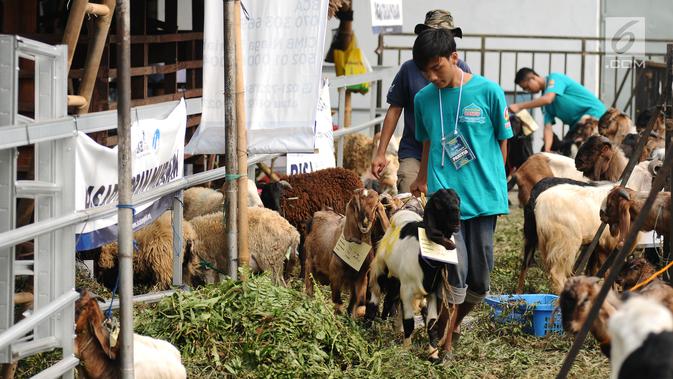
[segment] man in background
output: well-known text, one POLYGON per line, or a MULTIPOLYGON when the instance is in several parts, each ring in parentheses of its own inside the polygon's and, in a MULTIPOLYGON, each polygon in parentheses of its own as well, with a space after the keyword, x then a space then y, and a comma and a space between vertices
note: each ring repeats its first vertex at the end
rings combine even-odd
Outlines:
MULTIPOLYGON (((378 179, 381 173, 388 163, 385 157, 386 149, 395 130, 402 111, 404 110, 404 126, 403 135, 399 145, 398 155, 400 163, 398 171, 398 189, 400 193, 410 192, 410 185, 415 180, 420 168, 420 163, 422 151, 422 144, 415 139, 414 98, 418 91, 430 83, 411 59, 402 64, 389 89, 387 96, 387 101, 389 105, 384 121, 379 144, 371 165, 371 173, 378 179)), ((454 26, 452 15, 448 11, 438 9, 427 12, 424 23, 416 25, 415 30, 416 35, 427 29, 445 29, 450 30, 453 36, 462 38, 462 30, 454 26)), ((458 67, 465 72, 471 73, 469 66, 459 59, 458 67)))

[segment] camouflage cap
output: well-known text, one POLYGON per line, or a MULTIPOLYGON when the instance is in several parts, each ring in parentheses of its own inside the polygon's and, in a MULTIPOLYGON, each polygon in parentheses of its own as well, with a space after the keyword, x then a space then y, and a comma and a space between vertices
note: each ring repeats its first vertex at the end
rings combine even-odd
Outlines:
POLYGON ((430 11, 426 13, 425 20, 424 24, 417 24, 414 30, 415 34, 419 34, 423 31, 431 28, 434 29, 447 29, 451 31, 454 37, 462 38, 462 29, 454 27, 453 18, 450 12, 443 10, 439 9, 435 9, 430 11))

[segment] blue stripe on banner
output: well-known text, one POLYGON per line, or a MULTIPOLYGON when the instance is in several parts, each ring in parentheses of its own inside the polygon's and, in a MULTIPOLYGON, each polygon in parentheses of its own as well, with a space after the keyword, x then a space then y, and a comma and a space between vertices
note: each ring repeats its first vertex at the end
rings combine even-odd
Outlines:
MULTIPOLYGON (((94 249, 108 243, 117 241, 118 229, 117 224, 87 233, 76 234, 76 251, 81 251, 94 249)), ((133 230, 135 231, 147 225, 156 219, 167 210, 171 208, 175 193, 164 196, 154 202, 151 206, 135 215, 133 225, 133 230)))

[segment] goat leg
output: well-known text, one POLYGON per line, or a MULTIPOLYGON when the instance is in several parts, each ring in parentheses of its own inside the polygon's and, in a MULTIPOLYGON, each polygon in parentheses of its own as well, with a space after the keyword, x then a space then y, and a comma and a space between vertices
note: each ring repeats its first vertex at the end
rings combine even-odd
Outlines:
POLYGON ((331 290, 331 294, 332 300, 335 306, 335 311, 338 315, 343 313, 343 302, 341 298, 341 283, 336 280, 332 280, 330 284, 331 290))

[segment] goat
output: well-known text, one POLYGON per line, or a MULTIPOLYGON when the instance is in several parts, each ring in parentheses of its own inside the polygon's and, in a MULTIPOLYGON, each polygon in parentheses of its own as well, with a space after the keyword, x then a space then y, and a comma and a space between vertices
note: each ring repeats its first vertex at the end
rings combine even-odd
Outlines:
POLYGON ((306 259, 305 274, 305 289, 307 294, 313 296, 313 277, 321 283, 330 285, 332 298, 337 313, 343 312, 343 304, 341 298, 341 290, 344 286, 350 289, 351 296, 347 311, 355 317, 359 306, 364 306, 366 302, 367 280, 367 275, 375 250, 371 249, 358 271, 347 264, 333 251, 342 233, 345 241, 373 245, 371 232, 377 222, 383 230, 387 229, 389 222, 383 206, 379 200, 378 195, 375 191, 364 189, 355 189, 346 209, 344 217, 332 211, 319 211, 314 214, 305 242, 306 259))
MULTIPOLYGON (((562 315, 562 323, 563 327, 566 332, 575 334, 579 332, 582 326, 586 321, 590 310, 602 286, 599 282, 599 277, 576 276, 570 278, 565 282, 563 290, 560 295, 559 302, 562 315)), ((621 302, 618 298, 616 292, 610 290, 605 300, 601 306, 598 316, 590 327, 590 331, 594 337, 598 341, 602 352, 608 357, 610 356, 610 336, 608 333, 608 320, 617 310, 621 306, 621 302)))
MULTIPOLYGON (((173 270, 173 230, 171 221, 173 216, 172 211, 166 211, 152 223, 133 233, 133 237, 137 245, 133 258, 134 280, 151 284, 155 284, 160 288, 167 288, 172 284, 173 270)), ((190 277, 196 273, 197 265, 192 259, 191 249, 197 237, 189 221, 183 221, 183 244, 181 253, 183 269, 183 276, 190 277)), ((117 243, 110 243, 102 246, 98 262, 100 268, 113 270, 117 269, 117 263, 118 248, 117 243)))
MULTIPOLYGON (((637 192, 631 189, 620 186, 617 186, 610 191, 602 205, 600 213, 601 220, 607 223, 613 237, 619 237, 620 243, 623 243, 630 228, 631 220, 636 218, 640 213, 645 202, 650 192, 637 192)), ((649 231, 653 230, 662 235, 668 232, 671 218, 670 211, 671 196, 670 192, 659 192, 641 228, 641 231, 649 231)))
MULTIPOLYGON (((259 207, 248 207, 248 240, 251 272, 256 273, 267 272, 271 274, 274 284, 279 285, 284 283, 283 273, 284 265, 287 260, 297 259, 296 252, 299 242, 299 235, 295 228, 275 211, 259 207)), ((229 268, 225 238, 224 217, 222 211, 193 218, 190 222, 198 238, 192 249, 192 253, 196 260, 211 262, 217 266, 220 272, 228 272, 229 268)), ((213 271, 203 272, 198 276, 203 282, 211 283, 219 280, 219 276, 213 271)))
MULTIPOLYGON (((300 276, 304 277, 304 252, 303 245, 306 234, 306 223, 316 212, 328 207, 340 214, 345 213, 346 206, 355 189, 364 187, 358 175, 351 171, 341 168, 330 168, 321 170, 311 173, 294 175, 282 177, 280 181, 263 185, 261 198, 265 207, 277 211, 295 227, 300 234, 299 257, 301 268, 300 276)), ((286 271, 292 271, 293 267, 287 266, 286 271)))
MULTIPOLYGON (((121 377, 121 363, 119 357, 119 344, 111 345, 109 333, 103 326, 104 317, 99 307, 97 297, 92 295, 89 291, 84 290, 75 305, 75 333, 75 355, 81 360, 77 370, 82 377, 92 379, 115 379, 121 377)), ((177 379, 186 378, 186 371, 181 362, 181 355, 177 348, 168 342, 141 335, 134 334, 133 339, 134 349, 134 370, 135 378, 142 379, 177 379)))
MULTIPOLYGON (((577 154, 575 161, 576 168, 591 180, 599 181, 604 180, 615 182, 620 179, 628 162, 622 150, 603 136, 592 136, 585 144, 581 146, 577 154)), ((638 191, 649 191, 652 183, 652 175, 648 172, 648 162, 642 162, 635 166, 629 179, 626 186, 638 191)))
MULTIPOLYGON (((553 289, 557 293, 562 290, 565 279, 571 275, 575 256, 582 245, 590 243, 600 225, 599 213, 602 202, 612 188, 612 184, 597 186, 565 179, 545 179, 536 185, 540 194, 528 204, 524 212, 524 268, 532 259, 532 255, 536 246, 540 252, 545 267, 550 273, 553 289)), ((599 264, 617 245, 617 240, 606 230, 600 238, 597 248, 598 258, 593 265, 599 264)), ((520 276, 519 284, 524 283, 520 276)))
POLYGON ((515 172, 529 157, 533 155, 532 140, 532 135, 526 135, 524 131, 524 121, 514 114, 510 114, 509 119, 514 136, 508 141, 507 148, 506 174, 509 176, 515 172))
MULTIPOLYGON (((184 211, 183 215, 184 219, 188 221, 198 216, 205 215, 211 213, 223 211, 224 197, 222 192, 214 189, 203 187, 193 187, 184 191, 184 211)), ((248 179, 247 190, 248 202, 247 207, 262 207, 263 203, 258 193, 256 185, 252 179, 248 179)))
MULTIPOLYGON (((635 258, 626 263, 619 274, 615 283, 624 290, 630 290, 639 283, 653 276, 656 272, 655 267, 643 258, 635 258)), ((651 282, 636 290, 636 292, 646 297, 658 301, 673 313, 673 287, 658 278, 654 278, 651 282)))
POLYGON ((615 108, 609 108, 601 117, 598 121, 598 132, 600 135, 605 137, 610 141, 618 146, 622 143, 626 135, 636 132, 636 129, 631 119, 626 114, 615 108))
MULTIPOLYGON (((379 300, 382 296, 382 287, 397 288, 396 284, 390 285, 391 280, 399 282, 399 293, 403 311, 404 345, 410 346, 414 323, 415 303, 424 297, 427 301, 428 309, 425 322, 428 330, 430 359, 438 359, 438 343, 450 337, 450 333, 440 326, 438 320, 438 311, 448 304, 445 298, 445 283, 448 265, 438 262, 431 263, 421 256, 418 232, 418 227, 424 227, 430 240, 443 246, 449 250, 455 249, 455 245, 451 238, 460 229, 460 199, 454 190, 442 189, 433 194, 427 204, 423 218, 410 210, 399 210, 391 219, 391 224, 383 238, 372 263, 369 281, 371 297, 367 305, 366 318, 371 321, 376 315, 379 300)), ((450 347, 450 343, 444 345, 450 347)))
POLYGON ((589 180, 575 168, 575 163, 572 158, 552 153, 536 153, 529 157, 518 169, 512 176, 512 179, 508 185, 508 189, 512 188, 515 182, 518 188, 518 194, 519 206, 524 208, 529 201, 532 189, 541 179, 548 177, 556 177, 567 178, 585 182, 589 180))
POLYGON ((673 354, 673 317, 669 311, 655 301, 639 296, 635 296, 626 300, 624 304, 610 319, 608 323, 608 331, 611 338, 611 379, 639 378, 673 378, 673 362, 671 358, 673 354))

